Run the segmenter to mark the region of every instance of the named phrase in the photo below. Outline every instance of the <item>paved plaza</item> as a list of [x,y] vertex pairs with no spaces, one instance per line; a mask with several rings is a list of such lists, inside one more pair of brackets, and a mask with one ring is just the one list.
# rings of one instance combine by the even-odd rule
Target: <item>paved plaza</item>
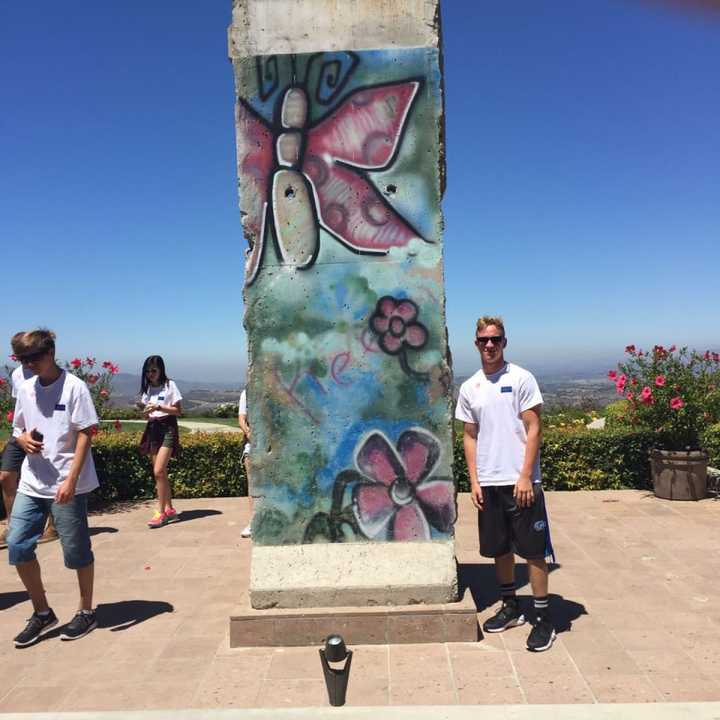
[[[620,703],[720,701],[720,531],[720,500],[709,499],[696,503],[661,501],[642,491],[547,493],[557,562],[551,573],[551,602],[560,633],[551,651],[535,655],[524,650],[528,625],[472,643],[356,646],[348,694],[348,706],[579,703]],[[99,629],[75,643],[61,642],[58,627],[37,645],[17,651],[11,641],[32,611],[14,570],[6,565],[6,550],[0,554],[0,712],[327,706],[317,648],[229,648],[228,617],[247,588],[251,545],[238,535],[248,519],[247,499],[178,500],[182,521],[152,532],[145,527],[152,505],[140,504],[92,516]],[[461,495],[456,533],[461,576],[476,601],[480,623],[490,614],[497,598],[491,565],[477,555],[476,519],[468,495]],[[72,617],[77,599],[75,574],[64,569],[58,542],[38,548],[50,602],[63,623]],[[530,597],[525,582],[519,594]]]

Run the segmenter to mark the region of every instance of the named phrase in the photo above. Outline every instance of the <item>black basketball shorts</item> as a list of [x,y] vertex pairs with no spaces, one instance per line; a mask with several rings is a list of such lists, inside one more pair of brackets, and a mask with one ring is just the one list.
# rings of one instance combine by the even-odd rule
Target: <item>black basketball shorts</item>
[[513,496],[514,485],[482,487],[483,497],[483,510],[478,513],[478,522],[480,546],[480,554],[485,557],[494,558],[513,552],[526,559],[540,559],[553,556],[548,520],[541,483],[533,483],[534,501],[530,507],[519,507]]

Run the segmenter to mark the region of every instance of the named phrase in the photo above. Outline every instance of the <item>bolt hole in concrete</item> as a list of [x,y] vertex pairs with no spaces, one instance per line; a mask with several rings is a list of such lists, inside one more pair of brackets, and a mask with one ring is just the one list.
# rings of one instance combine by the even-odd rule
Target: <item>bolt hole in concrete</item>
[[285,191],[285,197],[291,199],[295,197],[295,190],[292,186],[288,186]]
[[395,184],[390,184],[386,186],[386,194],[389,195],[395,194],[397,192],[397,188]]

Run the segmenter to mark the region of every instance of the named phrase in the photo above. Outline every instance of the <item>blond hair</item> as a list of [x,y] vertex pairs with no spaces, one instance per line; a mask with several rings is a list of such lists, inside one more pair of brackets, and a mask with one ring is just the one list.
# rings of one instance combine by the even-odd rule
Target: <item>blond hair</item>
[[41,352],[55,352],[55,334],[51,331],[45,328],[39,328],[39,329],[27,332],[15,334],[11,341],[14,353],[18,356]]
[[491,316],[487,315],[477,319],[476,332],[484,330],[487,327],[493,325],[499,329],[504,337],[505,335],[505,329],[503,319],[499,316]]

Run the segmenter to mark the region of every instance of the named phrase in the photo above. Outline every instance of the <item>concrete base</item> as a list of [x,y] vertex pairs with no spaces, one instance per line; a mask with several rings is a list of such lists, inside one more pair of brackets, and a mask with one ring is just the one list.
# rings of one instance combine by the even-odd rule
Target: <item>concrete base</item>
[[251,559],[250,602],[254,609],[401,605],[454,603],[459,595],[453,540],[434,542],[351,543],[313,544],[285,546],[253,546]]
[[477,610],[468,590],[462,601],[450,604],[371,607],[255,610],[246,605],[237,609],[230,618],[230,647],[279,647],[321,645],[330,634],[340,634],[351,645],[464,642],[476,642],[479,638]]

